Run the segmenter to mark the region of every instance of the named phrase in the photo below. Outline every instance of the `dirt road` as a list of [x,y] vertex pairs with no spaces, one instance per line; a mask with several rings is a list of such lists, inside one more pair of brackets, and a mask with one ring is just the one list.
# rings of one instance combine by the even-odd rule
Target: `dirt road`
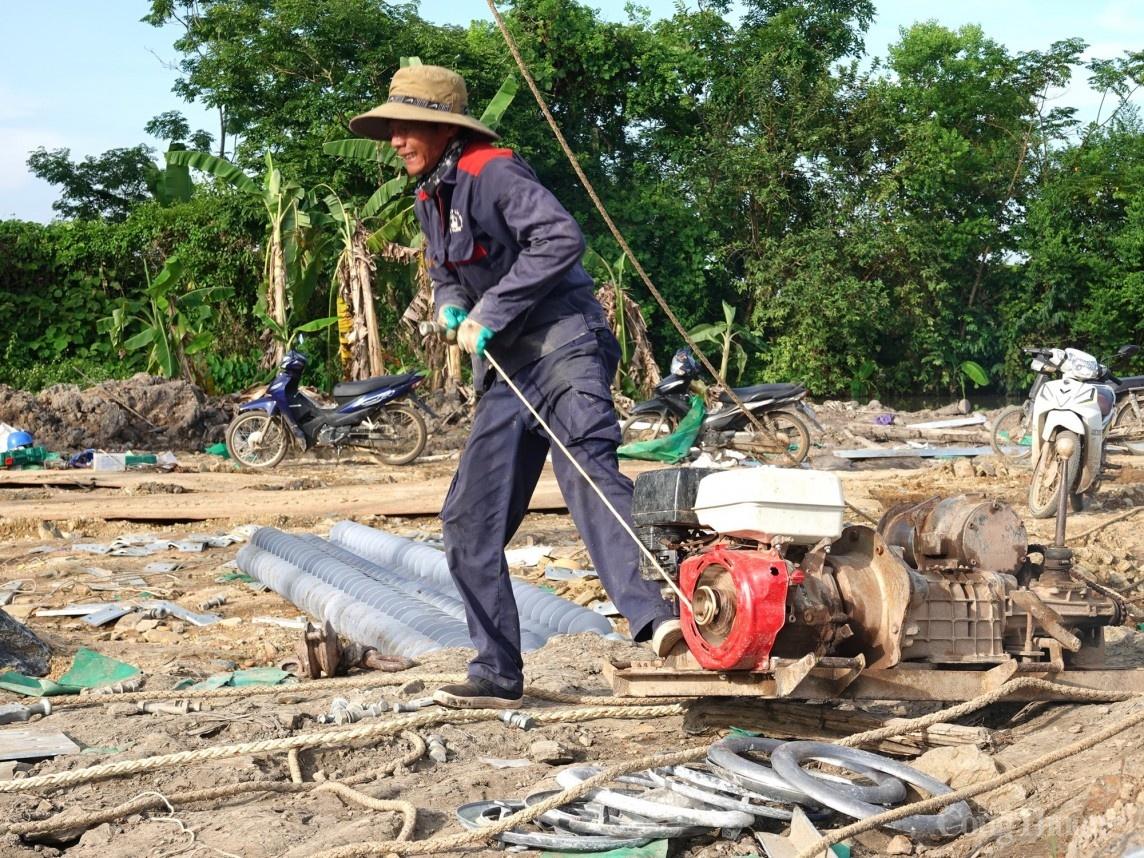
[[[205,456],[180,456],[188,470],[169,474],[6,473],[0,476],[0,581],[24,581],[8,608],[57,648],[52,675],[59,676],[80,646],[141,666],[152,689],[234,668],[274,665],[292,651],[297,632],[266,624],[262,618],[292,619],[299,611],[279,597],[226,579],[237,546],[187,553],[172,550],[145,557],[96,557],[75,548],[75,544],[144,532],[173,539],[193,533],[223,533],[237,524],[258,523],[325,534],[333,520],[351,517],[403,535],[440,535],[435,514],[456,463],[447,458],[395,469],[359,462],[294,461],[269,474],[243,474]],[[481,798],[515,798],[548,787],[558,766],[536,761],[533,746],[540,739],[556,742],[570,759],[585,762],[611,761],[715,738],[687,736],[678,716],[559,722],[526,733],[495,722],[435,726],[449,750],[446,763],[423,759],[392,774],[376,774],[409,746],[400,738],[302,753],[305,780],[363,777],[362,791],[377,799],[402,798],[419,807],[415,839],[458,829],[452,813],[461,804]],[[395,814],[365,810],[326,791],[292,795],[262,793],[135,814],[80,830],[25,840],[0,834],[0,855],[134,856],[175,855],[304,856],[342,844],[389,839],[398,829]],[[1144,801],[1144,777],[1137,774],[1143,729],[1136,729],[1022,783],[1028,799],[993,816],[1010,821],[1000,834],[970,834],[925,853],[944,857],[1065,855],[1070,841],[1094,844],[1114,829],[1129,832]],[[36,764],[29,774],[47,774],[99,763],[312,732],[337,692],[299,686],[278,692],[212,701],[210,710],[186,715],[113,716],[109,707],[60,708],[37,726],[62,730],[86,750]],[[66,809],[105,809],[149,791],[171,796],[213,785],[260,779],[289,780],[286,755],[281,753],[235,757],[48,792],[0,796],[0,819],[39,820]],[[977,490],[1014,504],[1021,515],[1028,474],[983,459],[976,468],[940,464],[843,472],[846,497],[856,510],[875,518],[895,502]],[[1127,711],[1131,703],[1106,706],[996,706],[970,720],[995,729],[1001,765],[1015,766]],[[553,690],[607,695],[600,659],[624,659],[644,651],[622,642],[579,636],[560,637],[525,659],[529,681]],[[200,628],[172,620],[140,622],[135,615],[97,630],[71,617],[35,617],[38,608],[137,596],[141,590],[194,608],[211,595],[225,595],[224,622]],[[1139,600],[1142,596],[1143,516],[1118,520],[1078,544],[1078,560],[1101,579]],[[579,539],[547,475],[515,544],[545,543],[556,553],[585,563]],[[1096,503],[1069,523],[1074,536],[1131,511],[1144,500],[1144,473],[1135,459],[1117,458],[1121,468],[1102,488]],[[745,834],[734,840],[691,839],[671,854],[699,858],[759,853],[759,845]],[[416,679],[397,674],[387,689],[342,692],[362,701],[416,697],[425,692]],[[463,671],[466,653],[456,650],[436,653],[411,674]],[[1123,664],[1144,664],[1139,634],[1116,630],[1113,649]],[[877,833],[855,843],[855,855],[883,855],[888,837]],[[1051,535],[1051,523],[1026,520],[1033,542]],[[566,591],[583,601],[599,594],[592,583]],[[153,562],[174,566],[163,572],[146,571]],[[18,699],[0,691],[0,704]]]

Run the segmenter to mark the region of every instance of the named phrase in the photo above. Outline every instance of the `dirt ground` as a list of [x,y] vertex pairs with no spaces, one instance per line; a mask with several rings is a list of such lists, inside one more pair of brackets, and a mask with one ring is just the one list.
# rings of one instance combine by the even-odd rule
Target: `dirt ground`
[[[52,677],[65,671],[78,647],[87,647],[138,666],[148,675],[147,689],[243,667],[275,665],[292,652],[298,632],[264,623],[263,617],[297,618],[299,611],[275,594],[225,580],[239,544],[192,553],[170,550],[143,557],[93,555],[75,546],[146,534],[174,541],[194,535],[219,535],[251,523],[326,535],[333,523],[346,517],[412,538],[441,535],[435,514],[456,465],[455,447],[442,434],[422,460],[398,469],[359,459],[292,458],[270,473],[245,474],[219,458],[178,449],[176,471],[97,474],[82,471],[0,472],[0,582],[23,581],[8,609],[54,647]],[[86,831],[22,840],[11,834],[0,837],[0,855],[137,856],[199,855],[304,856],[339,845],[393,837],[400,821],[395,814],[366,810],[323,792],[291,795],[261,793],[130,816]],[[452,812],[463,803],[488,798],[517,798],[553,784],[554,765],[530,761],[521,767],[499,768],[489,760],[528,760],[534,742],[553,739],[577,762],[608,762],[717,738],[689,736],[678,716],[645,721],[610,719],[548,725],[526,732],[495,722],[435,727],[449,751],[447,763],[425,759],[359,787],[377,799],[401,798],[419,808],[415,839],[459,830]],[[915,853],[944,857],[1119,855],[1144,826],[1143,728],[1137,727],[1020,782],[1026,798],[990,815],[992,822],[947,844],[916,845]],[[272,694],[210,701],[210,711],[180,715],[113,716],[109,707],[62,707],[36,725],[65,731],[84,751],[33,764],[29,776],[172,752],[311,732],[336,693],[299,684]],[[840,409],[813,458],[817,466],[839,467],[848,503],[875,519],[894,502],[978,491],[1011,503],[1023,515],[1029,473],[988,457],[951,461],[882,460],[852,467],[824,461],[843,421],[862,418]],[[154,792],[168,796],[203,787],[268,777],[289,781],[285,754],[238,757],[38,793],[0,796],[0,819],[37,820],[68,809],[91,811]],[[1129,516],[1079,541],[1077,536],[1144,503],[1144,459],[1114,455],[1118,466],[1088,509],[1070,519],[1069,530],[1081,566],[1140,605],[1144,602],[1144,517]],[[1094,705],[999,704],[962,721],[994,729],[995,745],[988,750],[1004,770],[1021,764],[1140,708],[1132,702]],[[553,690],[610,695],[600,664],[647,654],[633,644],[584,635],[557,638],[525,659],[528,681]],[[172,619],[140,623],[136,614],[96,630],[72,617],[35,617],[35,609],[139,596],[141,590],[195,610],[210,597],[224,594],[223,622],[201,628]],[[513,545],[543,544],[581,566],[589,562],[549,475]],[[408,749],[403,739],[301,754],[304,776],[339,779],[376,770]],[[758,843],[745,833],[736,840],[694,839],[673,843],[671,855],[693,858],[762,854]],[[1144,635],[1126,627],[1109,631],[1111,656],[1118,665],[1144,667]],[[406,699],[427,693],[400,673],[389,688],[346,693],[351,700]],[[407,673],[462,672],[467,653],[456,650],[435,653]],[[886,834],[865,835],[854,844],[855,855],[888,855]],[[563,584],[564,594],[583,603],[601,594],[593,581]],[[1053,523],[1026,519],[1031,542],[1049,542]],[[923,708],[897,705],[894,714],[918,714]],[[625,465],[632,475],[655,464]],[[0,690],[0,705],[20,699]],[[538,578],[537,569],[516,569],[522,576]],[[498,855],[498,847],[465,853]],[[158,562],[175,568],[148,572]]]

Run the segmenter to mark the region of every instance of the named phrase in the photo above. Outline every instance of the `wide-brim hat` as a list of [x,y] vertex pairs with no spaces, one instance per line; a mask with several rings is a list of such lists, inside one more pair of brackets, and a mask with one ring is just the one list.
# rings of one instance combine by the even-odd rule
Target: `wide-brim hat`
[[466,84],[461,76],[447,68],[429,65],[413,65],[399,68],[391,80],[388,101],[352,119],[349,124],[354,133],[371,139],[386,140],[390,139],[390,121],[395,120],[441,123],[455,125],[491,139],[497,139],[499,134],[468,114],[468,98]]

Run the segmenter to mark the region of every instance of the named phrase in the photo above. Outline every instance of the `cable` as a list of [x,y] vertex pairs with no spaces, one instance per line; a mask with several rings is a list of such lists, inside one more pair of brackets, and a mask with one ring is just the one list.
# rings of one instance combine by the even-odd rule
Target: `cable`
[[691,609],[691,603],[682,592],[675,581],[670,577],[604,494],[523,394],[504,371],[496,360],[486,351],[483,357],[491,365],[549,436],[551,442],[557,446],[597,495],[659,574],[670,587],[682,604]]
[[[761,433],[766,435],[768,431],[753,412],[749,410],[743,401],[725,381],[713,365],[688,334],[665,300],[656,288],[636,257],[628,243],[610,216],[555,121],[494,0],[486,0],[506,44],[540,108],[576,174],[615,239],[630,260],[637,273],[650,293],[677,331],[737,407],[741,409],[749,422]],[[794,459],[784,447],[783,455],[788,462]]]

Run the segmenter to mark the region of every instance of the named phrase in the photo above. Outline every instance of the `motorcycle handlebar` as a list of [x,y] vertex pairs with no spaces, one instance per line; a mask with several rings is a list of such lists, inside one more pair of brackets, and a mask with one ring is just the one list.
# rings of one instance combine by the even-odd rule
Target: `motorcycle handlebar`
[[442,338],[448,342],[455,342],[457,337],[457,333],[456,329],[450,329],[434,321],[421,321],[418,325],[418,331],[421,336],[437,336]]

